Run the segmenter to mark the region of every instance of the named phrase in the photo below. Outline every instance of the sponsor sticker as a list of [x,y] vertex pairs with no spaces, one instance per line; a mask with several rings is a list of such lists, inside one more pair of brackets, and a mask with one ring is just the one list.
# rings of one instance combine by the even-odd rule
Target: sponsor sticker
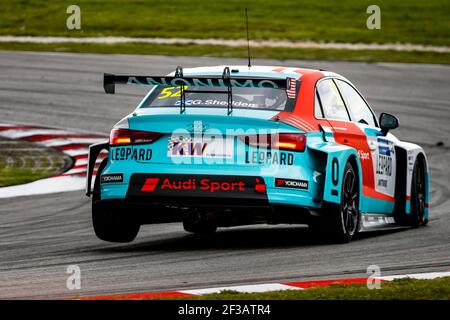
[[282,165],[286,165],[291,166],[294,162],[294,155],[291,153],[280,152],[260,151],[251,151],[253,152],[245,151],[245,163],[250,164],[255,164]]
[[358,156],[360,159],[361,160],[369,160],[370,158],[369,152],[365,152],[362,150],[357,150]]
[[307,180],[298,180],[290,179],[276,178],[275,181],[275,187],[282,188],[289,188],[296,189],[307,190],[309,186],[309,184]]
[[136,173],[131,176],[129,187],[127,193],[127,197],[152,197],[159,201],[173,203],[180,201],[187,203],[194,201],[199,201],[195,198],[210,199],[214,204],[216,200],[221,199],[235,200],[239,203],[245,203],[255,201],[259,203],[267,201],[267,196],[264,179],[262,177],[246,176],[231,176],[201,175],[167,174],[152,174]]
[[[185,100],[185,105],[190,106],[196,106],[196,105],[200,106],[204,105],[209,106],[226,106],[228,105],[228,101],[215,99],[209,99],[205,100],[201,99],[187,99],[189,100]],[[249,103],[247,102],[237,101],[233,101],[232,104],[233,107],[257,108],[259,106],[256,104]],[[180,100],[176,100],[174,103],[175,106],[180,106],[181,103]]]
[[140,194],[143,192],[154,195],[190,195],[198,193],[211,195],[224,194],[249,194],[254,195],[257,191],[255,188],[260,185],[264,185],[264,181],[261,177],[239,176],[219,176],[197,175],[174,175],[154,174],[150,175],[144,174],[134,174],[131,178],[130,187],[129,191],[133,194]]
[[[223,79],[215,78],[188,78],[166,77],[150,77],[140,76],[136,77],[132,76],[127,78],[127,84],[139,84],[144,85],[169,86],[175,87],[184,86],[189,86],[202,87],[209,86],[222,87],[226,87],[229,85]],[[229,82],[232,87],[249,87],[268,88],[272,88],[276,89],[280,86],[276,83],[280,81],[266,79],[230,79]]]
[[195,190],[213,193],[221,191],[230,192],[243,192],[247,191],[245,181],[215,181],[214,179],[206,178],[199,179],[193,178],[175,179],[167,177],[169,178],[147,178],[142,186],[141,191],[146,192],[153,192],[157,187],[161,190],[167,190],[171,191],[178,190],[185,190],[193,191]]
[[111,148],[111,153],[110,151],[112,161],[125,161],[132,160],[140,162],[146,162],[151,160],[152,156],[152,151],[150,148],[146,147],[130,146],[125,147],[119,147]]
[[194,139],[190,137],[185,137],[182,136],[178,137],[171,137],[168,142],[168,157],[181,157],[204,158],[216,158],[229,159],[234,157],[234,145],[232,139],[221,139],[204,137],[200,139]]
[[291,78],[287,78],[287,85],[286,92],[287,96],[291,99],[295,99],[297,90],[297,83],[296,79]]
[[101,182],[102,184],[109,183],[122,183],[123,181],[123,174],[121,173],[117,174],[106,174],[101,176]]
[[377,161],[376,174],[390,177],[392,176],[393,162],[393,157],[395,150],[392,142],[386,139],[378,138],[378,142],[379,146],[378,148],[379,152]]

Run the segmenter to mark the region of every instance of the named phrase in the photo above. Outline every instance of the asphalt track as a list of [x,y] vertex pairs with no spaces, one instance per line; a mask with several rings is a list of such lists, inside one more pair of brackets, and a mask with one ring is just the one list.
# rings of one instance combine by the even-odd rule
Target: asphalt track
[[[179,223],[145,226],[132,244],[112,244],[100,241],[94,235],[90,220],[90,202],[81,191],[0,200],[0,298],[66,298],[88,295],[151,291],[163,291],[234,285],[356,276],[366,275],[367,266],[379,265],[383,275],[450,270],[450,174],[448,168],[450,160],[450,66],[425,65],[259,60],[253,64],[285,65],[323,68],[343,73],[359,87],[377,112],[386,111],[399,115],[401,127],[394,132],[400,139],[422,144],[428,154],[431,171],[431,220],[427,227],[412,230],[367,234],[349,244],[341,245],[324,244],[313,238],[305,226],[257,226],[223,229],[213,236],[201,237],[186,234]],[[114,123],[133,109],[144,93],[142,88],[119,88],[115,96],[104,95],[102,87],[102,72],[165,74],[179,65],[188,66],[246,63],[242,60],[210,58],[72,54],[0,52],[0,120],[22,122],[107,133]],[[81,290],[70,291],[66,288],[67,267],[74,264],[81,268]],[[444,146],[435,146],[440,141]]]

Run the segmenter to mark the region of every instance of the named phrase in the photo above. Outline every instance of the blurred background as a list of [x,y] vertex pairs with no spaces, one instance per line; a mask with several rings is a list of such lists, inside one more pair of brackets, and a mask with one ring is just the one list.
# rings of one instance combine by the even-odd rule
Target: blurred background
[[[247,0],[211,1],[197,0],[153,1],[137,0],[122,1],[118,0],[68,0],[45,1],[7,0],[0,3],[0,35],[28,36],[101,37],[133,37],[203,39],[246,39],[244,8],[248,8],[250,36],[254,41],[267,40],[273,43],[252,48],[252,56],[263,58],[327,59],[336,60],[449,63],[450,29],[450,2],[445,0],[411,0],[407,1],[369,0],[344,0],[340,1],[294,0]],[[131,42],[110,44],[102,43],[20,43],[6,39],[1,39],[0,50],[18,50],[149,54],[242,57],[246,55],[246,44],[234,46],[224,45],[177,43],[164,44]],[[391,44],[387,47],[351,47],[358,50],[344,50],[342,46],[318,48],[316,43],[329,42],[360,44]],[[70,5],[77,5],[80,15],[78,28],[68,29],[67,24],[71,17]],[[394,47],[393,44],[405,44],[437,46],[442,49],[419,50],[415,47]],[[368,23],[373,25],[373,4],[379,8],[378,28],[368,28]],[[276,42],[281,40],[300,41],[311,41],[315,44],[306,44],[302,47]]]

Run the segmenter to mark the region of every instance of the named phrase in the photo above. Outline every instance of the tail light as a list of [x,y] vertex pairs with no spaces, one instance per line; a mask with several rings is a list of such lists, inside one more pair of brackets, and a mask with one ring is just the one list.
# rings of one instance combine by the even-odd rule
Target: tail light
[[258,135],[240,136],[238,137],[248,145],[252,147],[259,148],[277,149],[281,150],[303,152],[306,146],[306,134],[288,133],[278,133],[280,134],[268,135]]
[[110,136],[110,145],[112,146],[134,144],[147,144],[152,143],[163,135],[160,133],[143,131],[139,131],[119,128],[120,129],[112,129]]

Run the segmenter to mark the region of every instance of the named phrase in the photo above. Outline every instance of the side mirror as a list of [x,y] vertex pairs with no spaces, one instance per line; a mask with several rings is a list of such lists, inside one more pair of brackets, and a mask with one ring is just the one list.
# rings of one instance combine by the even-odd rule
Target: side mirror
[[398,118],[390,114],[386,113],[381,113],[379,120],[380,126],[381,129],[383,134],[385,135],[389,132],[388,131],[396,128],[399,126],[399,122]]

